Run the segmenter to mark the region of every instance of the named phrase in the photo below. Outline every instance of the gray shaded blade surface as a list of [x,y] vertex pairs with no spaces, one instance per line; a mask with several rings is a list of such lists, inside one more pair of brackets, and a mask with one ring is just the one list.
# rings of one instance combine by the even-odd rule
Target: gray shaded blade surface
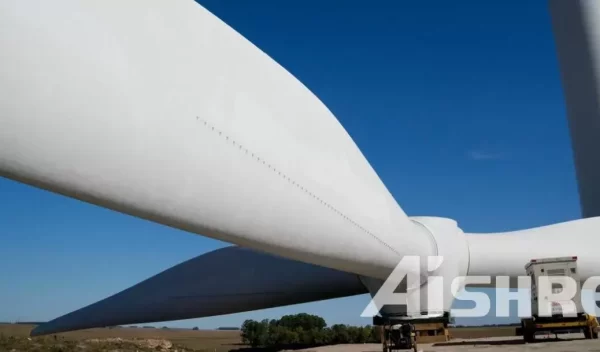
[[367,293],[366,289],[356,275],[261,253],[239,247],[227,247],[197,257],[177,265],[132,287],[105,299],[36,327],[30,334],[35,336],[98,327],[185,319],[220,315],[329,299]]

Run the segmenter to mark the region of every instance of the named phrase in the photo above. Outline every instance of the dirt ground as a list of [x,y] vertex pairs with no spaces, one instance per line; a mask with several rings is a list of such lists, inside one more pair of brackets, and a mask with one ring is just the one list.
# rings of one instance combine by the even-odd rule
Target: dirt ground
[[[240,331],[234,331],[205,330],[173,329],[153,329],[141,328],[135,328],[93,329],[78,331],[61,334],[57,334],[57,339],[64,339],[70,341],[79,341],[99,339],[119,338],[127,340],[135,340],[139,339],[152,340],[165,340],[170,341],[173,345],[182,347],[196,351],[224,352],[244,348],[245,346],[241,344]],[[0,324],[0,335],[11,336],[22,338],[27,338],[34,325],[28,325]],[[47,341],[54,337],[47,337],[42,341]],[[33,338],[33,342],[43,338]]]
[[450,334],[453,339],[469,339],[487,337],[511,337],[516,335],[516,327],[506,326],[501,326],[497,327],[470,327],[450,328],[449,331]]
[[[447,343],[419,345],[418,350],[424,352],[519,352],[533,351],[546,352],[600,352],[600,340],[585,340],[582,334],[559,335],[558,341],[553,336],[549,338],[539,335],[535,343],[524,344],[521,337],[497,337],[470,339],[466,340],[462,339],[457,339]],[[363,345],[341,345],[307,349],[296,352],[381,352],[381,346],[378,344],[365,344]]]
[[[529,344],[524,344],[521,337],[514,336],[516,330],[511,327],[473,327],[471,328],[456,328],[449,330],[454,339],[449,343],[425,344],[419,346],[419,350],[425,352],[439,352],[457,351],[474,352],[478,351],[495,352],[537,351],[544,352],[568,352],[572,351],[593,352],[600,352],[600,340],[585,340],[582,334],[559,335],[559,339],[555,341],[554,336],[538,336],[537,342]],[[170,329],[150,329],[139,328],[92,329],[56,335],[58,341],[75,342],[111,339],[122,339],[128,341],[134,340],[165,341],[173,345],[168,351],[187,349],[187,351],[218,352],[244,350],[247,346],[241,345],[240,331],[233,331]],[[42,340],[51,344],[55,341],[53,336],[28,340],[29,333],[33,326],[29,325],[22,325],[0,324],[0,336],[18,338],[31,345],[38,345]],[[381,344],[359,344],[357,345],[340,345],[306,349],[300,351],[329,352],[381,352]],[[18,351],[29,351],[34,349],[23,348]],[[152,348],[153,351],[160,351],[160,348]],[[88,352],[97,351],[88,348]],[[133,350],[145,351],[143,348]]]

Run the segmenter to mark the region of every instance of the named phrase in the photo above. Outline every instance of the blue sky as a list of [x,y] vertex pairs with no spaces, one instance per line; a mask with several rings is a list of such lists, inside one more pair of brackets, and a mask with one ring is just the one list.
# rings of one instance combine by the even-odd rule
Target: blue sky
[[[465,232],[492,232],[526,228],[578,218],[580,214],[573,161],[554,44],[545,0],[461,1],[410,2],[337,0],[241,1],[203,0],[201,4],[236,29],[295,75],[327,105],[346,128],[408,215],[434,215],[455,218]],[[0,178],[0,267],[4,268],[0,278],[0,320],[48,320],[106,297],[178,263],[227,244],[127,216]],[[365,323],[359,316],[369,299],[365,296],[248,313],[170,323],[165,325],[210,328],[226,325],[238,325],[246,318],[259,319],[306,311],[324,316],[329,323]]]

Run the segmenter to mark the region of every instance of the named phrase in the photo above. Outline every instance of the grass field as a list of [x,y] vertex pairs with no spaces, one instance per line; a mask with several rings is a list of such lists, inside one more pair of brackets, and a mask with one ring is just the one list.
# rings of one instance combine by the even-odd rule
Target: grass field
[[[61,351],[84,351],[88,352],[117,350],[122,351],[160,351],[161,347],[151,346],[147,347],[133,344],[127,341],[146,340],[166,340],[172,343],[171,351],[180,350],[210,352],[221,352],[246,349],[247,346],[242,345],[239,331],[200,330],[174,329],[158,329],[136,328],[92,329],[66,333],[57,335],[56,339],[51,336],[28,339],[29,333],[34,326],[30,325],[0,324],[0,351],[15,349],[15,352],[28,351],[50,352]],[[515,336],[515,327],[464,327],[462,328],[451,328],[450,333],[453,338],[464,339],[487,337]],[[120,338],[124,341],[113,342],[108,339]],[[98,339],[102,342],[89,342]]]
[[[0,324],[0,335],[4,335],[5,340],[9,337],[13,338],[12,343],[21,347],[21,351],[33,351],[36,345],[39,351],[58,351],[58,349],[42,349],[43,346],[50,346],[54,344],[64,344],[63,351],[80,350],[84,349],[90,351],[89,347],[78,349],[73,349],[83,341],[97,339],[120,338],[124,340],[154,339],[159,340],[167,340],[173,343],[172,350],[184,348],[188,351],[202,351],[221,352],[245,348],[241,344],[240,331],[201,330],[171,329],[120,328],[108,329],[92,329],[66,333],[57,335],[57,341],[53,336],[32,338],[30,342],[27,338],[31,329],[35,326],[29,325]],[[135,350],[143,351],[145,349],[133,346],[122,346],[118,349],[122,351]],[[114,346],[100,345],[98,350],[110,350]],[[147,350],[156,351],[155,347]]]

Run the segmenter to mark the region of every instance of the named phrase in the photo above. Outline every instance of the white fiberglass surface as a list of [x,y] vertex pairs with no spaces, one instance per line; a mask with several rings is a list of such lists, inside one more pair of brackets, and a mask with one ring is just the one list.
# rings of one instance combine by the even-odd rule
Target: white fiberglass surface
[[42,1],[13,1],[0,3],[0,45],[4,48],[0,68],[0,175],[72,197],[210,237],[294,259],[361,274],[384,278],[404,255],[432,255],[431,239],[413,226],[343,127],[319,99],[282,67],[224,23],[192,0],[161,1],[85,2],[72,0]]

